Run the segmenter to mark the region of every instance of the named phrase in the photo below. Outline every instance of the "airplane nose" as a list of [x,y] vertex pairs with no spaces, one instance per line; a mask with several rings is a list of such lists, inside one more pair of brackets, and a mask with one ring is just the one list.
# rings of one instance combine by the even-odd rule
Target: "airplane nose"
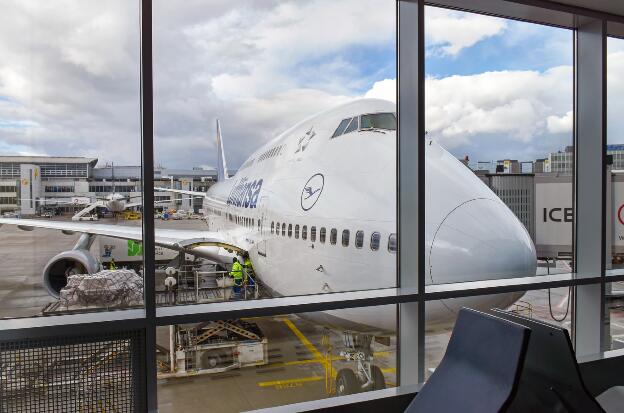
[[499,200],[480,198],[463,203],[454,209],[444,218],[434,235],[429,252],[429,282],[435,284],[529,276],[536,275],[536,254],[534,245],[524,226],[510,210]]

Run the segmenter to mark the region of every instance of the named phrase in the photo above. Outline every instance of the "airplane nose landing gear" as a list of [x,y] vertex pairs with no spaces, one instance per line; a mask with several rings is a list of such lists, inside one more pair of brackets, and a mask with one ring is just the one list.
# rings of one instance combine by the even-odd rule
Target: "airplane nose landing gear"
[[339,370],[336,377],[336,392],[338,396],[351,394],[364,391],[385,389],[385,379],[381,370],[378,366],[373,364],[373,356],[372,343],[374,337],[370,335],[351,332],[344,332],[343,337],[346,349],[339,354],[347,360],[356,362],[356,372],[348,368]]

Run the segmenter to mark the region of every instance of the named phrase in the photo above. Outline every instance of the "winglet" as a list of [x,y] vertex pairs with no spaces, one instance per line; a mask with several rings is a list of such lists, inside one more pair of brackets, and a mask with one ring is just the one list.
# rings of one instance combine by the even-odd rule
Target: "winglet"
[[217,132],[216,136],[217,142],[217,154],[218,158],[217,167],[217,181],[220,182],[229,178],[227,166],[225,156],[220,124],[219,120],[217,118],[216,122]]

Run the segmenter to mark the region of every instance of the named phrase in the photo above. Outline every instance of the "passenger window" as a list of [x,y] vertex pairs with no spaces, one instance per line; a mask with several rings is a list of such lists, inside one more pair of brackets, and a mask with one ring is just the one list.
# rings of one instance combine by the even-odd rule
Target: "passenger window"
[[358,117],[354,117],[349,125],[346,129],[344,133],[345,134],[352,132],[358,129]]
[[316,227],[314,226],[313,225],[310,229],[310,238],[311,242],[316,242]]
[[361,248],[363,247],[364,233],[363,231],[358,231],[356,232],[355,241],[355,247],[357,248]]
[[388,251],[392,253],[395,253],[397,250],[397,239],[396,234],[392,233],[394,234],[390,234],[388,241]]
[[271,225],[271,234],[275,233],[274,232],[275,227],[274,226],[274,222],[272,222]]
[[304,225],[302,228],[302,231],[301,236],[302,240],[306,240],[307,238],[307,226]]
[[289,224],[288,227],[288,237],[292,237],[292,224]]
[[330,232],[330,244],[335,245],[337,241],[337,231],[334,227]]
[[298,224],[295,227],[295,239],[298,239],[299,237],[299,228],[300,228]]
[[350,119],[345,119],[343,120],[342,120],[332,136],[330,137],[333,138],[337,137],[341,135],[342,135],[345,129],[349,123]]
[[348,247],[349,246],[350,236],[350,231],[345,229],[342,233],[342,244],[344,247]]
[[286,234],[286,225],[284,222],[282,225],[282,236],[285,236]]
[[321,227],[319,236],[319,240],[321,243],[325,243],[326,239],[326,229],[325,227]]
[[371,234],[370,245],[371,250],[376,251],[379,249],[380,243],[380,233],[378,232],[374,232]]

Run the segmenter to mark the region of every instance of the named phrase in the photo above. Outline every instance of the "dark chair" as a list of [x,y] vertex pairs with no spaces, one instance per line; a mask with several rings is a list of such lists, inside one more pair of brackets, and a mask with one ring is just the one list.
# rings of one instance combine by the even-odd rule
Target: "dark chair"
[[568,332],[564,328],[501,310],[491,310],[491,314],[522,325],[531,329],[531,336],[517,394],[512,402],[508,411],[513,412],[605,412],[588,390],[582,379]]
[[445,354],[438,367],[406,410],[406,412],[445,412],[484,413],[505,411],[516,391],[529,340],[530,329],[495,316],[465,308],[460,310]]

